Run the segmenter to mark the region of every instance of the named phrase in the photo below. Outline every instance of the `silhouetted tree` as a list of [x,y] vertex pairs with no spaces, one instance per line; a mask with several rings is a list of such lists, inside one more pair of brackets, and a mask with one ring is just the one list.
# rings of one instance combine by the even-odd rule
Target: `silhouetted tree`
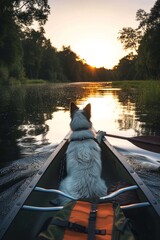
[[123,58],[121,59],[120,60],[118,64],[114,70],[117,78],[117,80],[132,80],[137,78],[136,71],[136,65],[135,67],[136,60],[136,56],[135,56],[131,53],[129,54]]
[[13,20],[12,17],[8,11],[3,11],[1,4],[2,4],[0,1],[0,80],[4,82],[4,83],[9,80],[8,79],[10,76],[20,78],[23,76],[23,60],[22,62],[23,54],[21,44],[19,36],[20,30],[19,28]]
[[131,50],[135,50],[133,51],[137,52],[140,42],[140,41],[142,38],[142,32],[136,29],[134,29],[130,27],[126,28],[124,28],[120,31],[119,32],[118,40],[120,40],[123,45],[124,49],[126,50],[130,49]]
[[160,23],[156,28],[148,30],[146,34],[144,36],[141,43],[140,48],[139,46],[138,59],[137,65],[138,67],[138,71],[142,72],[144,78],[150,78],[159,79],[160,77],[160,42],[159,44],[160,36]]
[[63,46],[62,51],[60,51],[58,55],[60,59],[60,60],[64,73],[68,80],[72,82],[77,81],[82,81],[82,79],[80,77],[80,66],[79,62],[80,60],[78,56],[71,50],[70,46],[67,47]]
[[42,1],[36,0],[31,1],[25,0],[1,0],[0,3],[0,73],[1,81],[6,78],[6,80],[10,77],[14,77],[19,78],[23,76],[23,68],[22,61],[23,55],[21,43],[20,38],[22,27],[29,26],[36,20],[42,26],[47,20],[48,15],[50,10],[47,0],[40,0]]
[[144,78],[148,78],[159,79],[160,75],[159,73],[160,69],[160,62],[159,58],[160,54],[160,46],[159,42],[160,36],[160,0],[157,0],[154,5],[151,9],[150,13],[147,16],[144,22],[145,27],[145,31],[138,51],[138,58],[137,65],[138,71],[142,72]]
[[30,30],[29,28],[24,34],[24,36],[22,41],[24,54],[24,66],[26,74],[27,77],[30,78],[35,78],[35,79],[39,77],[39,73],[43,51],[43,47],[45,44],[46,39],[44,36],[44,30],[41,26],[40,31],[36,31],[33,29]]
[[61,81],[65,81],[65,76],[64,76],[62,68],[60,64],[60,60],[59,60],[57,51],[51,44],[50,40],[46,40],[45,46],[43,47],[43,51],[41,59],[41,64],[39,74],[39,78],[40,78],[51,81],[52,82]]
[[139,9],[138,11],[137,9],[136,16],[136,20],[139,21],[139,25],[137,29],[143,31],[143,34],[145,30],[146,31],[148,21],[149,13],[146,13],[143,9]]
[[44,25],[46,22],[48,18],[48,14],[50,13],[50,8],[48,4],[48,0],[34,0],[30,1],[26,0],[1,0],[0,3],[0,13],[1,18],[6,15],[10,16],[10,20],[11,18],[15,23],[20,25],[29,26],[35,21],[37,21],[40,25]]
[[154,5],[151,9],[149,13],[146,13],[144,10],[140,9],[137,11],[136,16],[137,21],[139,21],[139,25],[137,29],[128,28],[124,28],[119,32],[119,36],[118,39],[120,40],[124,47],[124,49],[131,50],[135,49],[137,52],[137,58],[135,71],[137,71],[137,76],[141,77],[142,78],[152,78],[156,79],[160,77],[159,70],[160,72],[160,66],[159,68],[160,63],[159,59],[160,51],[160,46],[159,42],[160,36],[159,31],[160,33],[160,0],[157,0]]
[[160,0],[157,0],[154,5],[151,9],[150,13],[148,17],[148,21],[147,22],[148,28],[155,28],[159,25],[160,21]]

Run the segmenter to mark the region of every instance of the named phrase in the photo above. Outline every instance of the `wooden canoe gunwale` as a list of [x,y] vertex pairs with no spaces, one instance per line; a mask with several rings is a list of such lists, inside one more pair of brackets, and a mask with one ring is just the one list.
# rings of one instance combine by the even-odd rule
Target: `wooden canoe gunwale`
[[49,157],[42,167],[36,174],[35,176],[26,189],[22,194],[19,200],[18,198],[14,206],[6,216],[4,219],[0,228],[0,239],[2,239],[5,233],[16,216],[26,200],[37,184],[49,166],[50,166],[51,162],[55,160],[57,156],[60,152],[63,147],[68,144],[68,140],[70,136],[71,132],[69,132],[66,136],[56,148],[52,154]]
[[129,174],[133,179],[137,185],[142,191],[146,197],[148,201],[154,209],[160,218],[160,205],[151,192],[141,179],[133,169],[124,159],[120,153],[109,143],[107,139],[104,142],[104,143],[116,157],[118,160],[123,166]]

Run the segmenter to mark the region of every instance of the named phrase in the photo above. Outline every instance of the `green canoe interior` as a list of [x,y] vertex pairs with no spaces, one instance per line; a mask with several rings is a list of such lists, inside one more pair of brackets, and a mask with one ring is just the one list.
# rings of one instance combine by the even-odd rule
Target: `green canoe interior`
[[[30,211],[26,210],[20,210],[6,233],[3,239],[7,240],[16,239],[16,240],[20,239],[27,240],[34,239],[42,230],[49,219],[54,216],[55,212]],[[149,206],[149,207],[140,208],[132,210],[126,210],[125,215],[133,220],[135,224],[139,237],[138,239],[143,239],[147,240],[154,239],[160,239],[159,217],[153,208]],[[106,181],[109,185],[113,182],[117,182],[122,180],[131,185],[135,185],[136,183],[121,163],[110,148],[108,148],[108,145],[103,142],[101,145],[102,151],[102,165],[103,167],[102,176]],[[48,167],[36,185],[37,186],[45,188],[52,188],[57,189],[59,185],[60,178],[65,176],[66,173],[63,165],[65,156],[65,152],[69,141],[65,141],[62,145],[61,149],[55,155],[54,159]],[[58,196],[53,193],[47,193],[32,191],[31,193],[25,202],[25,205],[41,206],[54,206],[49,202]],[[141,190],[136,190],[140,202],[144,202],[148,200]]]

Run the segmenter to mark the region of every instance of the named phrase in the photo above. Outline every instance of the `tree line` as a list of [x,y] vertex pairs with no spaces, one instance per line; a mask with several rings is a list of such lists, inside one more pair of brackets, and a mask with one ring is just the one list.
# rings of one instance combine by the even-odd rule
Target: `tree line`
[[[102,68],[97,69],[90,66],[74,52],[72,50],[69,46],[63,46],[61,51],[59,51],[52,45],[50,40],[45,37],[44,25],[48,19],[48,15],[50,12],[50,7],[47,0],[35,0],[31,1],[25,0],[1,0],[0,3],[0,83],[6,84],[11,83],[16,79],[23,81],[26,79],[43,79],[51,82],[64,81],[101,81],[112,78],[112,71]],[[38,30],[33,29],[32,24],[36,21],[40,25]]]
[[[50,7],[48,4],[48,0],[35,0],[31,1],[25,0],[1,0],[0,3],[0,82],[5,84],[12,83],[16,79],[23,81],[26,79],[43,79],[52,82],[63,81],[104,81],[142,79],[159,79],[160,71],[160,46],[159,42],[160,34],[160,0],[156,1],[152,9],[147,14],[144,10],[139,9],[136,14],[136,18],[139,23],[138,28],[134,29],[130,27],[122,29],[119,33],[118,38],[121,42],[126,50],[130,50],[130,53],[119,61],[118,65],[112,69],[98,68],[94,68],[90,66],[74,52],[72,50],[69,46],[63,46],[62,50],[58,51],[45,36],[45,32],[43,27],[47,20],[50,12]],[[33,29],[32,26],[35,21],[40,25],[38,30]]]
[[136,13],[136,19],[139,23],[136,29],[130,27],[124,28],[119,32],[118,38],[121,42],[125,50],[130,50],[129,54],[120,60],[119,64],[115,68],[120,79],[124,79],[124,74],[129,79],[155,79],[159,80],[160,78],[160,19],[160,0],[156,0],[154,5],[151,9],[149,13],[140,8]]

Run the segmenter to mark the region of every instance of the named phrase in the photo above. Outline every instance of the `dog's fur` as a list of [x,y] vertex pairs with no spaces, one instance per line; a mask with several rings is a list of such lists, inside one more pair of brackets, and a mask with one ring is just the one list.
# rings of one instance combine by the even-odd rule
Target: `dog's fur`
[[[101,161],[101,152],[100,148],[98,144],[95,140],[95,134],[92,128],[92,123],[90,122],[91,112],[91,105],[89,104],[81,111],[74,103],[70,103],[70,107],[71,121],[70,125],[72,132],[69,145],[66,154],[67,174],[66,178],[61,181],[60,186],[60,190],[76,198],[94,198],[102,196],[107,195],[107,187],[105,183],[101,178],[101,172],[102,168]],[[70,200],[61,196],[60,200],[62,205]],[[100,141],[103,135],[104,137],[104,132],[99,131],[99,135],[97,139]]]

